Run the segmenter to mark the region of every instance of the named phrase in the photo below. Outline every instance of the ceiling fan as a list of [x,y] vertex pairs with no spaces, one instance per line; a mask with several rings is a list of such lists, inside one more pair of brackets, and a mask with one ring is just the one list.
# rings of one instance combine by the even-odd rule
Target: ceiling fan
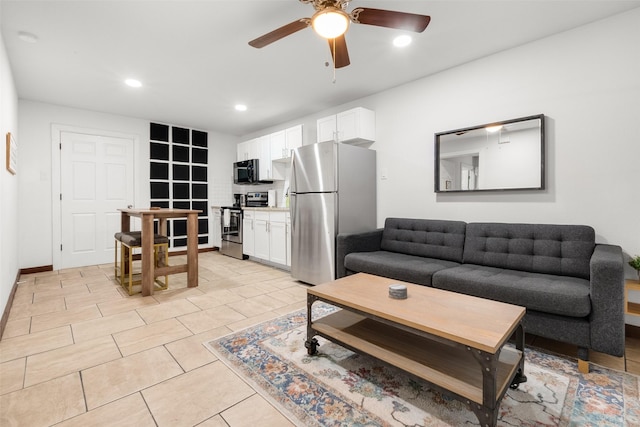
[[321,36],[328,40],[335,68],[341,68],[350,64],[348,51],[344,34],[346,33],[350,23],[371,25],[422,33],[430,22],[430,16],[370,8],[355,8],[348,14],[346,10],[351,0],[298,0],[302,3],[307,4],[311,3],[316,11],[311,18],[302,18],[281,27],[249,42],[250,47],[261,48],[310,26]]

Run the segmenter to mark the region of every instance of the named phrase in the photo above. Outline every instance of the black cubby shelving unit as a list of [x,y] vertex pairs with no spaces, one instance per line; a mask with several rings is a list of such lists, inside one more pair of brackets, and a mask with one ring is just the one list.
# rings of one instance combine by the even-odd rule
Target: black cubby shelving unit
[[[209,244],[208,197],[208,133],[164,124],[150,123],[150,198],[152,207],[187,209],[194,209],[201,210],[198,219],[198,240],[199,246]],[[186,248],[187,238],[187,229],[186,218],[182,219],[169,219],[167,226],[170,248]]]

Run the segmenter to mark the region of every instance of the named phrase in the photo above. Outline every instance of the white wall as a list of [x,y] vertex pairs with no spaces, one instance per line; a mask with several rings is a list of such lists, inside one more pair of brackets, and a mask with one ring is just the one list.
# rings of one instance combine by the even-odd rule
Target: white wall
[[[640,195],[638,174],[640,169],[640,53],[640,8],[629,12],[463,65],[372,96],[244,136],[243,140],[294,124],[304,124],[305,144],[315,142],[316,119],[358,105],[376,111],[377,139],[371,146],[378,154],[378,178],[383,169],[389,179],[378,181],[378,222],[381,227],[385,218],[392,216],[480,221],[586,224],[595,228],[598,242],[620,245],[627,254],[640,254]],[[434,133],[542,113],[547,116],[547,190],[474,194],[434,194]],[[636,277],[630,266],[626,276]]]
[[[629,254],[640,254],[640,192],[637,187],[640,150],[638,119],[640,114],[640,56],[637,51],[640,38],[640,8],[630,12],[467,64],[364,100],[377,114],[377,142],[371,147],[378,151],[379,168],[386,168],[389,179],[378,184],[378,222],[389,216],[408,216],[483,221],[528,222],[587,224],[595,228],[598,242],[618,244]],[[433,189],[433,134],[442,131],[541,113],[547,116],[547,191],[479,194],[434,194]],[[414,178],[418,172],[423,174],[420,179]]]
[[[0,34],[0,138],[2,149],[0,149],[0,279],[0,318],[4,312],[10,293],[19,271],[17,250],[18,246],[18,181],[18,175],[12,175],[6,169],[5,137],[8,131],[14,135],[19,147],[21,142],[18,130],[18,100],[13,78],[2,35]],[[22,162],[19,160],[17,173],[22,174]]]
[[[52,125],[61,125],[133,135],[137,137],[139,144],[134,150],[135,160],[134,170],[135,178],[135,207],[149,207],[149,121],[30,101],[19,100],[19,128],[21,132],[20,148],[21,152],[21,170],[19,208],[21,212],[19,258],[21,268],[26,268],[53,265],[53,227],[58,225],[52,223],[53,196],[52,191],[53,180],[58,178],[52,176],[52,155],[58,155],[58,149],[52,145]],[[214,132],[209,132],[209,184],[210,200],[221,198],[231,198],[231,165],[236,153],[235,144],[238,138]]]
[[[233,164],[236,160],[236,156],[237,152],[236,147],[238,140],[237,136],[232,136],[209,131],[209,200],[211,206],[231,206],[233,203]],[[212,218],[212,214],[210,211],[210,243],[212,234],[212,226],[219,226],[219,224],[213,224]]]

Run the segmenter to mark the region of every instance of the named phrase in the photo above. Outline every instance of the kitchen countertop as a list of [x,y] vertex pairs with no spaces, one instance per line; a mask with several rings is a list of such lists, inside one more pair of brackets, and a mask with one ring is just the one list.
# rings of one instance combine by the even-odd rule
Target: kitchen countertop
[[289,210],[289,208],[285,207],[246,207],[242,209],[251,209],[267,211],[284,211],[288,212]]
[[[245,207],[247,206],[241,208],[244,210],[248,209],[252,209],[264,211],[281,211],[288,212],[290,209],[287,207]],[[219,209],[222,207],[220,206],[212,205],[212,209]]]

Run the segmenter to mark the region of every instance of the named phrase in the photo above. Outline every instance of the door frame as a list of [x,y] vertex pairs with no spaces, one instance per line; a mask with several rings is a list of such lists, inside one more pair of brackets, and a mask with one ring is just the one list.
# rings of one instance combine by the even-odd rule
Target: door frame
[[133,156],[133,171],[132,171],[134,183],[133,189],[134,205],[138,202],[137,197],[138,193],[136,190],[136,161],[139,157],[140,141],[139,135],[91,128],[86,128],[72,125],[52,124],[51,132],[52,166],[51,172],[52,180],[52,253],[53,270],[59,270],[62,260],[61,251],[62,237],[61,202],[60,198],[61,190],[61,153],[60,149],[61,139],[61,134],[65,132],[126,139],[132,140],[134,145],[132,150]]

